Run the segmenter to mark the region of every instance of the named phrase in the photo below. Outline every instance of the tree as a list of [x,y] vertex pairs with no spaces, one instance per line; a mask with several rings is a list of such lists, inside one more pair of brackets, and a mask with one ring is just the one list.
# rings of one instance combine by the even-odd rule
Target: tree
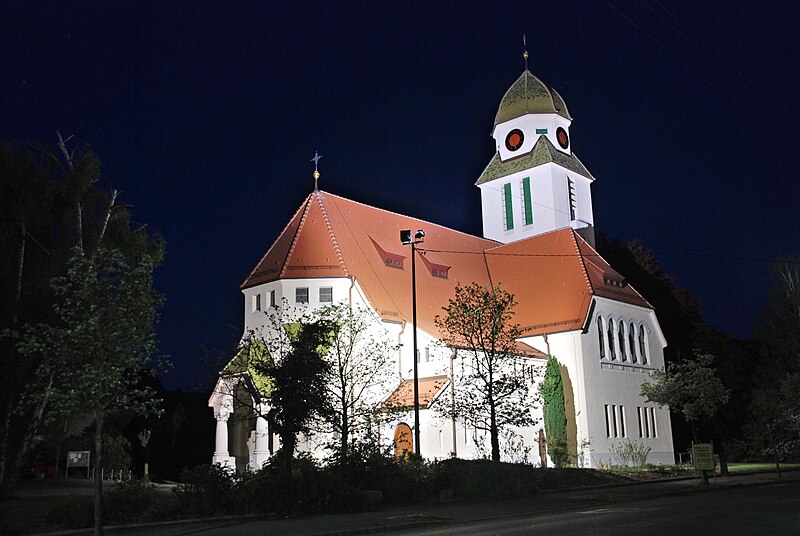
[[329,372],[329,365],[325,357],[331,342],[332,325],[321,321],[286,326],[291,346],[289,352],[283,355],[271,354],[270,358],[253,364],[257,371],[270,379],[270,386],[265,395],[270,407],[267,418],[281,439],[281,457],[285,476],[290,475],[298,433],[309,433],[311,424],[323,416],[328,405],[326,398],[326,383]]
[[391,374],[391,355],[395,348],[389,343],[384,330],[370,312],[365,309],[343,304],[337,304],[325,308],[318,312],[318,318],[331,328],[331,344],[326,356],[330,368],[329,377],[325,385],[327,407],[324,413],[327,422],[339,440],[335,454],[342,460],[347,460],[349,443],[356,436],[369,433],[371,423],[385,390],[385,386]]
[[457,383],[454,409],[449,408],[441,410],[453,418],[460,418],[466,425],[489,432],[491,444],[491,458],[496,461],[500,460],[499,434],[501,429],[510,426],[523,426],[533,424],[532,407],[534,400],[531,386],[524,374],[524,358],[521,354],[516,340],[520,337],[520,327],[512,322],[516,302],[511,294],[500,288],[487,288],[474,283],[467,286],[456,285],[455,296],[444,309],[445,317],[435,317],[435,324],[441,332],[445,344],[467,354],[463,375],[453,380]]
[[567,443],[567,422],[563,381],[558,361],[555,357],[549,356],[545,376],[539,388],[543,403],[543,413],[545,430],[547,435],[547,445],[552,459],[556,467],[565,467],[569,462],[569,455]]
[[[94,348],[75,343],[92,327],[87,308],[79,319],[80,307],[93,304],[91,296],[100,292],[103,282],[135,265],[136,251],[146,241],[144,229],[133,230],[128,210],[116,204],[117,190],[104,191],[97,187],[101,177],[101,162],[86,144],[68,148],[71,137],[64,139],[59,135],[56,150],[45,146],[25,150],[8,143],[0,144],[0,238],[5,253],[0,262],[0,363],[5,370],[0,397],[0,493],[6,493],[13,488],[35,434],[44,422],[77,407],[75,400],[85,394],[74,372],[88,364]],[[158,246],[151,260],[160,259],[164,246]],[[84,325],[74,329],[67,322],[86,321]],[[107,314],[94,308],[95,315]],[[138,319],[129,326],[140,326]]]
[[[17,300],[2,331],[4,364],[26,369],[28,375],[3,394],[2,463],[0,467],[5,491],[11,488],[36,430],[48,420],[80,411],[94,415],[96,468],[102,466],[105,418],[119,409],[149,411],[156,406],[150,391],[135,388],[141,367],[147,366],[155,348],[154,326],[161,297],[152,289],[152,273],[165,253],[162,239],[149,235],[145,228],[133,229],[127,209],[116,205],[117,190],[106,192],[96,188],[101,176],[101,163],[86,144],[70,151],[60,134],[58,144],[61,157],[46,147],[40,148],[40,158],[21,157],[26,166],[4,165],[4,181],[20,185],[5,202],[19,206],[13,215],[20,223],[17,241],[12,241],[15,263],[14,293],[31,292],[33,300]],[[102,482],[96,470],[95,531],[102,534]],[[15,178],[18,169],[33,177],[43,199],[49,200],[45,208],[36,204],[36,196],[27,191],[25,176]],[[23,432],[12,438],[13,422],[24,423]],[[18,448],[13,463],[9,463],[11,446]],[[46,255],[32,254],[30,244],[34,245]]]
[[[649,402],[657,404],[661,407],[668,406],[674,412],[682,415],[690,425],[695,443],[699,442],[698,425],[702,420],[713,418],[729,398],[729,393],[715,373],[713,355],[697,352],[693,359],[688,359],[680,363],[669,365],[666,370],[653,370],[651,377],[655,383],[645,382],[641,385],[641,394]],[[707,473],[703,471],[704,483],[708,482]]]

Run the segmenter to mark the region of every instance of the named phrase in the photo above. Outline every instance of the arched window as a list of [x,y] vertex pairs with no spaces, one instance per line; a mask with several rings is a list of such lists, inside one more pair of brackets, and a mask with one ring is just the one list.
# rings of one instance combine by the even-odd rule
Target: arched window
[[616,360],[615,338],[614,327],[614,319],[608,319],[608,329],[607,333],[609,345],[609,359]]
[[645,331],[646,331],[644,325],[639,325],[639,346],[641,358],[644,365],[648,364],[648,360],[646,348]]
[[602,317],[598,316],[597,319],[597,326],[599,342],[600,355],[601,359],[605,359],[606,355],[605,347],[604,332],[603,322]]
[[625,335],[625,321],[619,321],[618,326],[618,337],[620,357],[623,362],[627,361],[627,357]]
[[628,338],[631,361],[636,364],[637,362],[636,343],[635,338],[635,326],[632,321],[629,325]]

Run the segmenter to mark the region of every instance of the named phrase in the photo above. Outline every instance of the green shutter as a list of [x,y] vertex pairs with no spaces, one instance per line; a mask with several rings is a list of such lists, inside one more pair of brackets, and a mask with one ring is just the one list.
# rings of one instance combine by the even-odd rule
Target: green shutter
[[537,135],[547,134],[548,133],[548,129],[546,128],[538,128],[534,130]]
[[533,219],[532,204],[531,196],[530,177],[524,177],[522,183],[523,190],[524,216],[524,224],[529,225],[533,223]]
[[504,184],[504,206],[505,214],[506,230],[511,230],[514,228],[513,215],[513,210],[511,188],[511,183]]

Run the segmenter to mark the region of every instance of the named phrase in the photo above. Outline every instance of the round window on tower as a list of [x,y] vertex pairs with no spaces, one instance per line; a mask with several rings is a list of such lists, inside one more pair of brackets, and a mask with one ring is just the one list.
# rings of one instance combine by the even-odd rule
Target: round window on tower
[[566,150],[569,146],[569,140],[568,135],[564,128],[558,127],[556,131],[556,136],[558,143],[562,149]]
[[508,134],[505,140],[505,144],[506,148],[510,151],[515,151],[519,149],[522,145],[524,141],[524,137],[523,132],[519,129],[512,129]]

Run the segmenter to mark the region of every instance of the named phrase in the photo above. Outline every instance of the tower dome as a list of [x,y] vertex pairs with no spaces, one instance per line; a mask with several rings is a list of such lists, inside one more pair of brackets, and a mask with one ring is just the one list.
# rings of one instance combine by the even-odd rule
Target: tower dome
[[571,121],[572,119],[562,98],[554,89],[548,86],[526,69],[518,79],[512,84],[503,97],[499,106],[494,126],[527,114],[555,113]]

